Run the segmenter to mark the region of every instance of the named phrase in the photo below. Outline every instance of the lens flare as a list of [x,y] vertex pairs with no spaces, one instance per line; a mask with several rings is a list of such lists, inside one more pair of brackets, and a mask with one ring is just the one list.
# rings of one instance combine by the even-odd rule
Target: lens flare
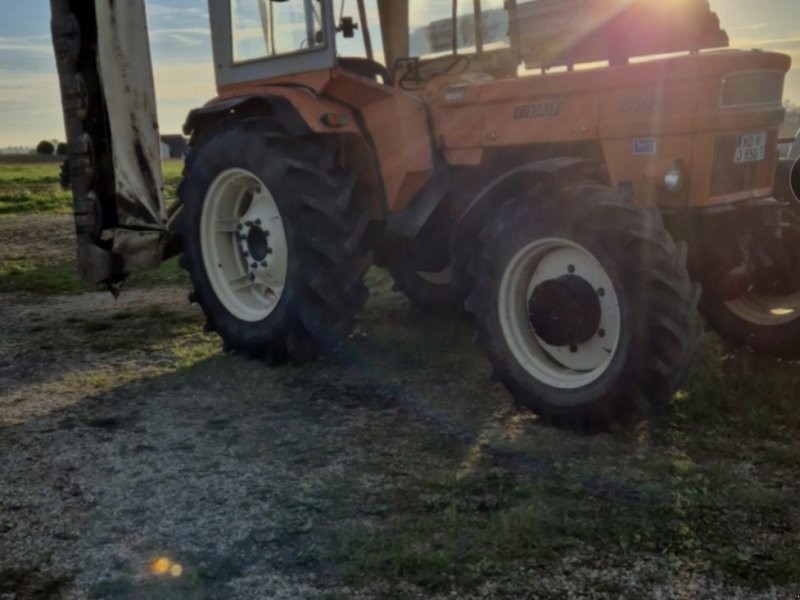
[[167,573],[173,566],[170,560],[164,557],[162,557],[157,559],[151,564],[150,569],[151,573],[158,575],[162,575]]

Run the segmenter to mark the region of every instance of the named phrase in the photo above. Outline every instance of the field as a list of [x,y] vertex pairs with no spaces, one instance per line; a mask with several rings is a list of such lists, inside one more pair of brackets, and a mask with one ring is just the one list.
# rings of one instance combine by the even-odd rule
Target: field
[[[202,334],[202,314],[186,302],[188,282],[173,261],[160,271],[136,276],[118,301],[76,281],[69,197],[58,189],[58,165],[0,165],[0,456],[0,598],[499,598],[796,598],[800,588],[800,365],[731,352],[711,333],[703,338],[690,381],[667,415],[629,431],[583,437],[543,427],[534,416],[514,410],[507,393],[493,382],[467,323],[429,319],[413,310],[381,270],[368,273],[372,295],[357,330],[337,353],[308,365],[274,368],[222,352],[217,338]],[[167,165],[172,195],[181,165]]]

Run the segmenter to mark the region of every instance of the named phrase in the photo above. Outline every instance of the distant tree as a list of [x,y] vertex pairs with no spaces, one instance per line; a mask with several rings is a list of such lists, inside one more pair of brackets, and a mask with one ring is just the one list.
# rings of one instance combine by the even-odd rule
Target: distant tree
[[63,142],[59,142],[57,145],[56,150],[56,154],[60,156],[66,156],[68,153],[68,148],[67,144]]
[[800,129],[800,105],[792,101],[787,100],[784,104],[786,111],[786,116],[780,131],[780,137],[794,137]]
[[44,140],[37,145],[36,149],[36,153],[40,155],[53,155],[56,149],[52,142]]

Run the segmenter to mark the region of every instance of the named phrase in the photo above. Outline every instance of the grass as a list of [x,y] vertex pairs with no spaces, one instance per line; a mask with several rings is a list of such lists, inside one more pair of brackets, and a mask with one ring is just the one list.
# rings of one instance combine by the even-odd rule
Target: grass
[[[35,261],[32,259],[0,261],[0,290],[11,292],[26,292],[44,294],[72,294],[94,291],[98,289],[82,281],[78,277],[74,259],[51,263]],[[126,280],[125,289],[146,288],[161,285],[188,285],[188,276],[180,268],[176,257],[162,264],[158,270],[137,272]]]
[[[72,197],[71,192],[62,190],[59,181],[60,162],[36,163],[6,163],[0,162],[0,217],[33,213],[42,214],[65,213],[71,210]],[[16,258],[0,260],[0,289],[5,291],[30,292],[48,294],[80,293],[96,289],[78,279],[74,258],[71,254],[67,259],[47,260],[28,258]],[[188,279],[178,266],[176,259],[164,263],[158,270],[136,273],[127,280],[126,287],[147,287],[157,285],[186,284]],[[175,198],[175,191],[181,178],[183,163],[179,160],[164,161],[165,196],[169,200]]]
[[[62,189],[59,182],[60,162],[32,163],[7,163],[0,161],[0,215],[36,213],[70,212],[72,204],[72,193]],[[165,186],[164,191],[167,202],[174,200],[176,188],[180,181],[183,167],[182,160],[168,160],[163,163],[164,180]]]
[[[505,391],[483,387],[484,372],[474,372],[480,354],[463,348],[468,327],[427,321],[414,327],[392,305],[390,318],[371,317],[370,335],[377,347],[395,337],[413,352],[415,338],[440,373],[434,376],[448,381],[441,394],[429,392],[418,399],[427,411],[445,412],[478,433],[474,447],[465,448],[457,469],[411,472],[403,480],[376,492],[379,504],[391,507],[382,521],[353,529],[341,545],[339,558],[346,563],[350,584],[356,588],[380,581],[389,595],[403,595],[409,586],[459,595],[475,594],[490,580],[499,597],[538,597],[548,592],[542,578],[561,569],[568,558],[571,578],[579,581],[577,572],[610,574],[602,586],[596,580],[579,584],[616,597],[649,597],[651,588],[630,589],[623,583],[632,564],[655,565],[651,583],[670,585],[696,576],[753,591],[800,584],[800,546],[797,542],[799,510],[795,499],[800,491],[800,450],[796,442],[800,428],[800,370],[796,364],[760,358],[745,352],[732,352],[712,333],[703,339],[687,389],[679,394],[669,415],[629,431],[585,438],[544,428],[508,409]],[[458,367],[435,357],[458,356]],[[404,386],[408,394],[418,393],[411,381]]]
[[61,189],[59,182],[60,164],[44,163],[46,164],[0,164],[0,215],[52,212],[66,212],[70,210],[72,200],[71,193]]
[[654,486],[647,495],[633,487],[629,493],[595,490],[568,475],[531,483],[509,471],[488,466],[460,479],[447,472],[420,482],[420,487],[394,505],[400,508],[385,530],[348,548],[363,576],[382,576],[410,582],[428,589],[474,588],[491,576],[510,575],[521,567],[554,568],[568,554],[626,558],[667,555],[697,566],[701,572],[722,574],[727,581],[759,587],[798,582],[800,550],[777,547],[768,534],[749,536],[742,533],[773,528],[779,532],[790,523],[793,505],[789,498],[759,490],[749,495],[728,487],[711,496],[703,486],[670,482]]
[[184,306],[173,309],[156,305],[140,310],[124,310],[102,317],[73,319],[72,324],[85,339],[86,346],[92,350],[101,353],[135,351],[152,351],[167,344],[175,344],[177,340],[181,340],[180,347],[188,340],[193,340],[202,330],[202,316],[196,312],[188,312]]
[[25,292],[49,294],[77,293],[91,291],[92,287],[78,279],[74,261],[41,264],[31,259],[19,259],[0,262],[0,290],[7,292]]

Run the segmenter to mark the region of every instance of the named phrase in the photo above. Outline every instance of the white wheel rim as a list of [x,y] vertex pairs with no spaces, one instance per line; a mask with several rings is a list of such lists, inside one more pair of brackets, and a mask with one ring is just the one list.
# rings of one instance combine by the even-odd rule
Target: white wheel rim
[[200,241],[205,270],[217,298],[234,317],[248,322],[260,321],[272,314],[282,297],[286,282],[289,256],[287,239],[280,212],[272,194],[260,179],[249,171],[239,168],[226,170],[218,175],[209,188],[203,204],[200,227]]
[[[538,240],[522,248],[508,264],[503,274],[499,291],[498,304],[501,328],[506,341],[517,362],[533,377],[544,384],[560,389],[577,389],[596,381],[607,370],[618,350],[621,331],[621,315],[617,292],[607,272],[601,264],[588,250],[568,240],[552,238]],[[570,347],[550,346],[535,333],[528,314],[528,304],[535,288],[543,282],[560,278],[568,273],[582,278],[597,291],[601,309],[600,323],[595,335],[584,343]]]
[[726,303],[727,308],[741,319],[753,324],[770,327],[784,325],[793,321],[800,317],[800,298],[797,293],[784,298],[763,297],[751,294],[743,298]]
[[[800,318],[800,291],[781,297],[763,296],[753,292],[741,298],[726,303],[727,308],[738,317],[750,323],[761,326],[774,327],[784,325]],[[800,232],[800,218],[792,212],[785,211],[781,214],[796,230]]]

